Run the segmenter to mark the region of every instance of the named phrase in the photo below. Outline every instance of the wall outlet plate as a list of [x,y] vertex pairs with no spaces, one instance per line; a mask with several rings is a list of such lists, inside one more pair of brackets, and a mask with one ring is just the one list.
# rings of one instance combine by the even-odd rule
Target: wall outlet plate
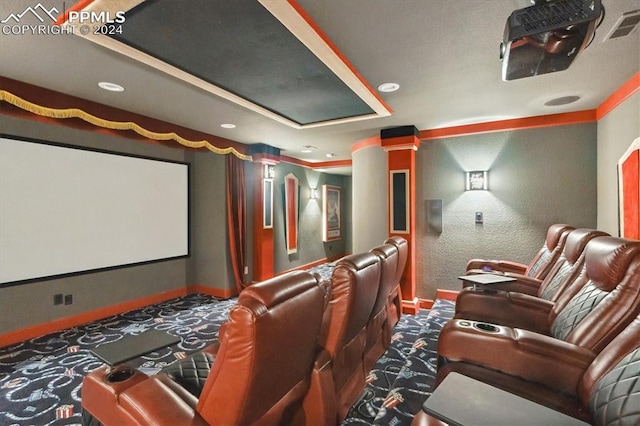
[[481,212],[476,212],[475,215],[475,223],[483,223],[483,213]]

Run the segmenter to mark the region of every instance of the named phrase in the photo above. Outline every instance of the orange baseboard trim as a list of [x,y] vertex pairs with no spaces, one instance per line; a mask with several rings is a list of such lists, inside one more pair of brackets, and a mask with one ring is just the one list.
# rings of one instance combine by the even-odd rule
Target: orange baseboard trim
[[191,285],[187,287],[187,293],[190,294],[197,293],[209,295],[217,298],[226,299],[237,296],[237,292],[235,288],[229,288],[223,289],[205,286],[195,284],[197,285]]
[[419,312],[420,308],[420,304],[418,299],[417,298],[413,300],[402,300],[402,313],[405,314],[415,315]]
[[430,309],[433,307],[434,301],[435,300],[427,299],[423,299],[419,298],[418,301],[420,308],[425,309]]
[[153,304],[158,303],[175,298],[187,295],[187,288],[183,287],[154,295],[145,297],[79,314],[67,317],[41,324],[14,331],[0,335],[0,347],[6,346],[62,330],[102,319]]
[[456,301],[459,291],[447,290],[438,289],[437,292],[436,297],[439,299],[454,301]]

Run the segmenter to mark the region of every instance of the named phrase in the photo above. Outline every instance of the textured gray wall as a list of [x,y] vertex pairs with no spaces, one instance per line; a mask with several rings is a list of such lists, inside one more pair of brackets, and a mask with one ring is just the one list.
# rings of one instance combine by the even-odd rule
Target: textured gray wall
[[[456,277],[463,273],[467,261],[473,257],[507,259],[527,263],[542,245],[548,227],[554,223],[566,223],[579,227],[596,227],[596,123],[502,132],[443,139],[423,142],[417,156],[417,297],[433,299],[437,289],[459,290],[460,284]],[[443,230],[440,234],[428,230],[426,224],[426,202],[430,199],[443,199]],[[489,170],[489,191],[464,191],[464,171]],[[478,210],[484,213],[484,224],[475,224],[475,214]]]
[[636,92],[608,114],[599,120],[597,132],[598,178],[598,228],[613,235],[619,235],[617,166],[618,160],[636,138],[640,137],[640,92]]
[[352,156],[352,192],[353,242],[352,253],[365,252],[380,244],[388,237],[387,174],[387,154],[380,146],[373,146],[357,150]]
[[[275,274],[286,271],[321,259],[344,255],[350,243],[349,238],[351,231],[351,212],[347,208],[349,204],[351,182],[351,177],[323,173],[299,166],[286,163],[280,163],[275,168],[274,215],[274,248]],[[284,177],[292,172],[298,179],[300,189],[299,196],[298,252],[288,255],[286,249],[284,226],[284,200],[283,191]],[[322,242],[322,188],[324,184],[334,185],[342,188],[341,214],[342,222],[342,239],[329,242]],[[314,200],[309,199],[311,187],[316,187],[321,198]]]
[[[3,302],[0,326],[0,333],[23,328],[121,303],[183,287],[187,284],[187,259],[179,259],[74,276],[9,287],[0,288],[0,298]],[[65,127],[0,115],[0,127],[3,133],[23,137],[44,140],[112,151],[178,161],[185,161],[185,152],[181,150],[114,137],[103,134],[91,133]],[[53,305],[53,297],[55,293],[72,294],[74,301],[72,305]]]

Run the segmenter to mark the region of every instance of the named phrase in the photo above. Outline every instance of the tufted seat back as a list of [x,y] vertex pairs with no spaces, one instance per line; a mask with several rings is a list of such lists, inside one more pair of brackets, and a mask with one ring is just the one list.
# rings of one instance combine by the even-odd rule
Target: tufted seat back
[[542,280],[546,277],[562,253],[567,236],[575,228],[565,224],[554,224],[548,228],[544,244],[532,259],[528,265],[506,260],[495,260],[473,259],[468,262],[466,268],[466,274],[485,272],[487,271],[519,273],[525,276]]
[[568,292],[560,297],[550,313],[551,326],[550,333],[553,337],[587,348],[597,353],[635,317],[640,310],[640,241],[623,239],[609,236],[592,239],[586,246],[584,267],[580,275],[572,285],[580,288],[573,296]]
[[572,283],[580,272],[583,266],[585,257],[585,249],[588,242],[597,237],[602,236],[610,236],[607,233],[592,229],[580,228],[572,231],[568,234],[562,253],[554,266],[542,283],[538,292],[538,296],[546,300],[555,302],[563,291]]
[[398,250],[396,246],[391,244],[384,244],[373,248],[370,252],[378,256],[381,266],[380,281],[377,295],[367,327],[367,335],[365,351],[365,362],[364,366],[366,374],[374,365],[376,361],[384,352],[389,345],[391,336],[387,325],[388,317],[387,305],[392,291],[397,284],[395,280],[397,271],[398,261]]
[[364,364],[363,364],[366,342],[366,329],[377,297],[381,271],[380,259],[372,253],[361,253],[348,256],[338,261],[332,275],[332,283],[331,298],[325,314],[329,316],[325,324],[321,344],[328,353],[332,361],[332,372],[338,420],[344,420],[350,407],[358,397],[365,385]]

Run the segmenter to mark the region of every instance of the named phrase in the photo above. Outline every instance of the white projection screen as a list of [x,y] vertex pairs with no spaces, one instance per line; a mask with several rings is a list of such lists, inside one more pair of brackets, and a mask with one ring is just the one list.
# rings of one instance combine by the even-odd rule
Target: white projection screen
[[17,284],[27,281],[189,256],[189,164],[143,158],[25,140],[3,136],[0,140],[0,286]]

